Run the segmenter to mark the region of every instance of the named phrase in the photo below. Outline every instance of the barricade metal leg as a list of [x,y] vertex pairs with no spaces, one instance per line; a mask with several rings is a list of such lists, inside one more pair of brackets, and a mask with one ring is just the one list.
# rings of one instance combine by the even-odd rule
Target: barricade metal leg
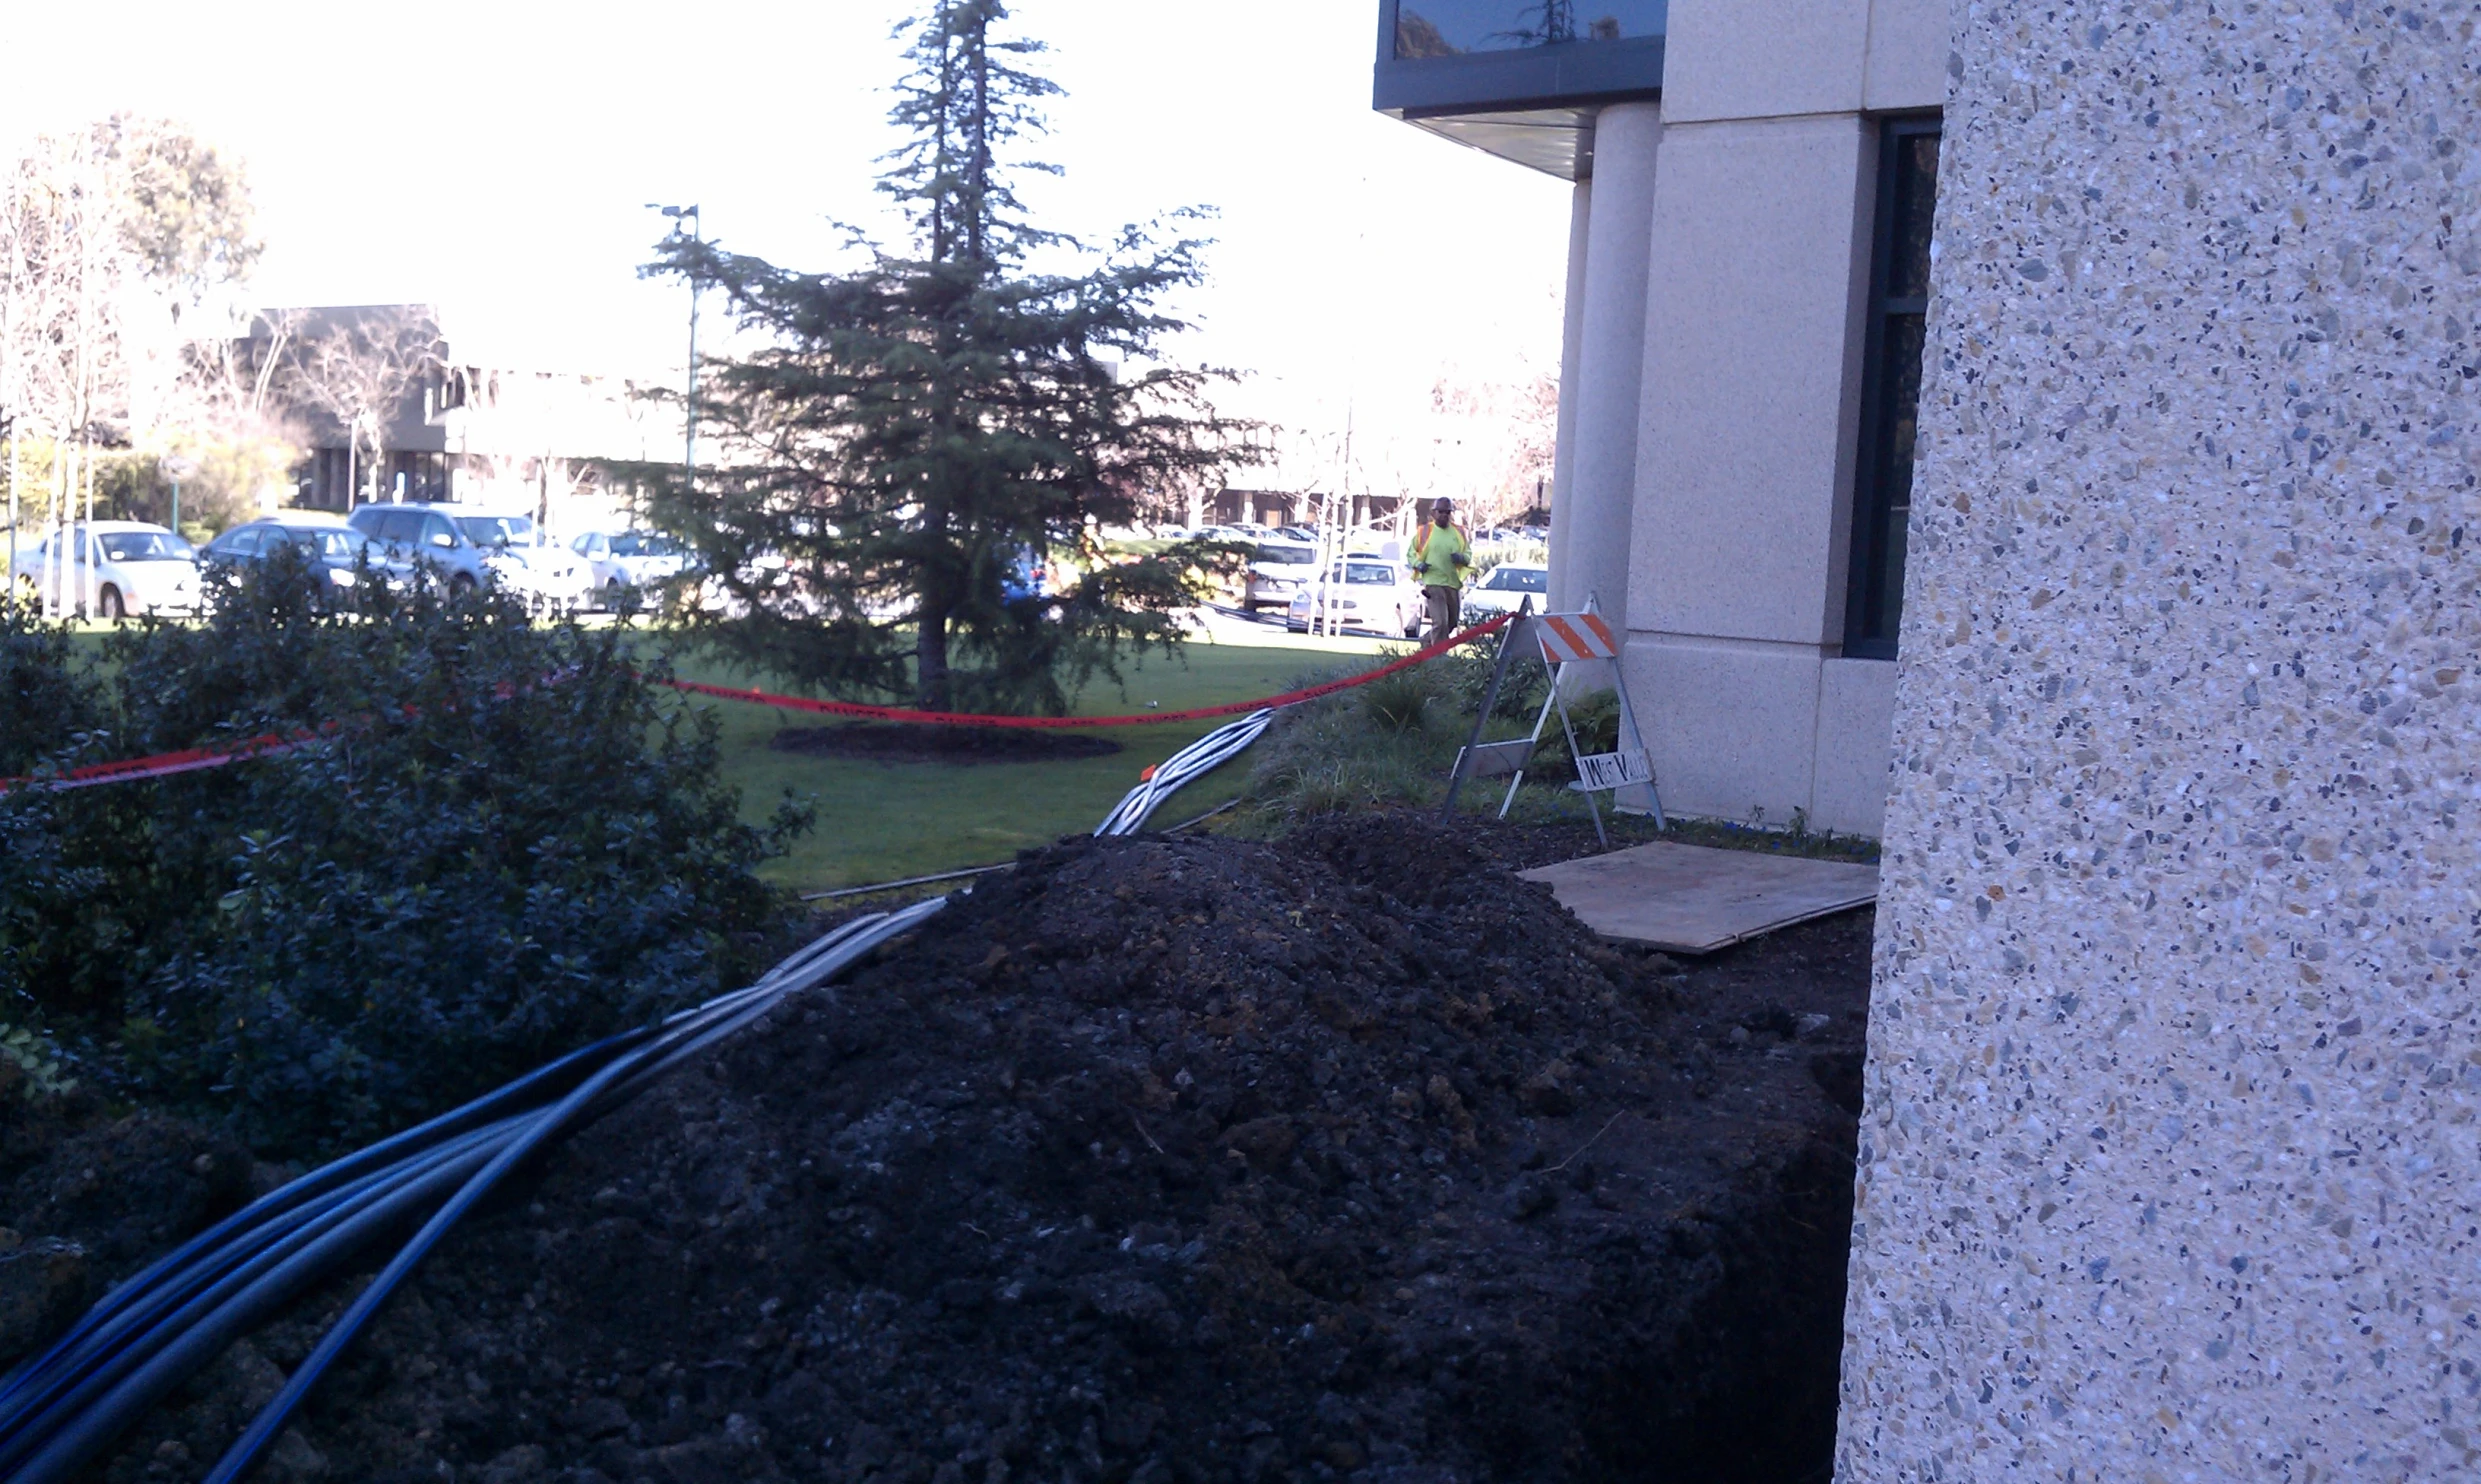
[[[1660,800],[1658,784],[1651,774],[1651,752],[1633,715],[1633,707],[1624,675],[1620,673],[1620,660],[1613,659],[1615,686],[1619,700],[1623,725],[1627,735],[1622,739],[1624,746],[1631,742],[1647,760],[1649,776],[1645,785],[1657,828],[1666,832],[1668,827]],[[1619,807],[1619,791],[1614,791],[1615,812]]]
[[[1529,738],[1531,745],[1537,746],[1554,704],[1554,696],[1547,694]],[[1499,819],[1504,819],[1523,780],[1525,770],[1519,767],[1513,776],[1499,812]],[[1557,667],[1546,664],[1546,670],[1550,677],[1550,683],[1555,691],[1559,678]]]
[[1530,595],[1522,599],[1514,621],[1502,635],[1491,675],[1467,747],[1458,754],[1443,808],[1443,818],[1453,818],[1460,790],[1493,711],[1520,636],[1531,613]]
[[[1557,703],[1572,760],[1583,756],[1575,735],[1571,719],[1563,699],[1559,695],[1559,676],[1554,674],[1552,699]],[[1600,817],[1599,807],[1591,788],[1579,788],[1580,792],[1587,802],[1599,843],[1607,850],[1610,844]],[[1580,783],[1585,781],[1580,775]]]

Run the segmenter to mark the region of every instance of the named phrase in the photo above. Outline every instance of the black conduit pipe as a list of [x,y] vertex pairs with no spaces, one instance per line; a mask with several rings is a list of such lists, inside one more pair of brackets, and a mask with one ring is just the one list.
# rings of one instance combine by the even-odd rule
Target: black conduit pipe
[[[788,994],[812,988],[948,905],[942,896],[893,913],[862,916],[803,948],[751,986],[576,1051],[473,1101],[305,1175],[191,1239],[117,1288],[44,1352],[0,1378],[0,1470],[12,1484],[63,1484],[173,1389],[342,1266],[386,1231],[446,1198],[357,1298],[208,1476],[208,1484],[238,1484],[335,1360],[446,1232],[526,1159],[632,1097],[663,1075],[759,1018]],[[1264,710],[1215,730],[1174,754],[1117,806],[1094,833],[1103,837],[1134,834],[1170,794],[1242,752],[1264,732],[1274,713]]]

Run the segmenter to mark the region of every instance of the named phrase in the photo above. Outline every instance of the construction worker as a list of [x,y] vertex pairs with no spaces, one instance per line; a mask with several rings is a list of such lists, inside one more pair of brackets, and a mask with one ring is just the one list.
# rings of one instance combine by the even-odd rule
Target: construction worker
[[1454,633],[1460,620],[1461,591],[1466,572],[1472,564],[1470,540],[1454,523],[1452,501],[1441,497],[1432,504],[1432,520],[1414,536],[1407,556],[1414,578],[1423,587],[1428,619],[1427,643],[1436,643]]

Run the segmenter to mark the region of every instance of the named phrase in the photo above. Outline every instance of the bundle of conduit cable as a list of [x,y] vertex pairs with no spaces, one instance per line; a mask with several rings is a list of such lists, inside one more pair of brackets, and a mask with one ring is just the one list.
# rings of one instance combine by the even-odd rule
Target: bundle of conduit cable
[[447,1230],[529,1155],[613,1109],[685,1061],[764,1014],[787,995],[814,987],[946,906],[945,897],[850,922],[798,952],[750,987],[579,1050],[482,1098],[295,1180],[207,1231],[114,1290],[53,1346],[0,1381],[0,1476],[18,1484],[68,1479],[180,1382],[353,1258],[368,1242],[446,1198],[357,1299],[208,1476],[217,1482],[241,1479],[333,1360]]
[[1143,782],[1130,792],[1094,832],[1098,836],[1128,835],[1142,828],[1155,809],[1174,792],[1250,747],[1265,731],[1277,714],[1273,709],[1259,710],[1218,728],[1186,746],[1152,770]]
[[[354,1301],[207,1476],[207,1484],[232,1484],[246,1476],[335,1360],[447,1231],[523,1161],[617,1107],[678,1066],[759,1018],[788,995],[814,988],[947,906],[943,895],[897,911],[858,918],[813,942],[746,988],[578,1050],[481,1098],[301,1177],[219,1223],[117,1287],[51,1347],[0,1379],[0,1476],[14,1484],[53,1484],[73,1477],[161,1399],[283,1308],[350,1264],[372,1243],[429,1208],[431,1215]],[[1098,836],[1133,835],[1172,793],[1248,748],[1274,719],[1270,708],[1221,727],[1176,752],[1130,792],[1095,831]]]

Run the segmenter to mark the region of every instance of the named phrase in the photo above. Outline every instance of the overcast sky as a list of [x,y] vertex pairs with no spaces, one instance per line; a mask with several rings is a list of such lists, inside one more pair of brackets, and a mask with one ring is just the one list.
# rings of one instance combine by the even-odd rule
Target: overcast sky
[[[461,356],[518,365],[654,373],[680,365],[685,291],[634,278],[663,224],[643,202],[700,203],[710,235],[790,267],[824,267],[838,242],[826,219],[871,220],[898,48],[889,33],[906,8],[889,0],[710,0],[659,19],[649,8],[442,0],[388,7],[247,0],[93,0],[14,9],[10,87],[0,91],[0,140],[125,109],[174,116],[247,162],[268,250],[250,291],[264,304],[432,301],[445,309]],[[1258,0],[1250,5],[1127,0],[1020,0],[1016,26],[1053,47],[1038,66],[1069,90],[1039,151],[1067,176],[1026,185],[1050,223],[1090,237],[1182,205],[1216,207],[1214,285],[1190,307],[1206,321],[1205,356],[1259,373],[1267,397],[1400,399],[1449,362],[1483,374],[1527,362],[1555,370],[1568,186],[1376,116],[1368,107],[1375,0]]]

